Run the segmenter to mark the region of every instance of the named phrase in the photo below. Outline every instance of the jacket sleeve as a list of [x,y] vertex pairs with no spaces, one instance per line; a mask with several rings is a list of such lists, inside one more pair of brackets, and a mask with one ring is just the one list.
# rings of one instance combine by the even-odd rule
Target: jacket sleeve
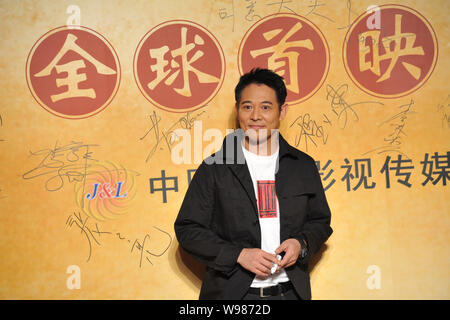
[[237,259],[243,247],[238,246],[222,239],[212,229],[212,215],[214,214],[215,196],[215,190],[214,175],[213,171],[214,165],[209,165],[203,162],[196,171],[186,193],[174,225],[176,236],[181,246],[196,259],[209,267],[228,275],[232,274],[236,270],[237,264]]
[[312,162],[311,168],[313,176],[313,182],[314,194],[308,199],[308,211],[307,220],[299,234],[294,237],[302,243],[306,242],[307,246],[307,253],[303,258],[299,257],[300,261],[305,264],[310,260],[311,256],[318,252],[327,239],[329,238],[333,231],[330,225],[331,219],[331,213],[327,202],[320,175],[313,159]]

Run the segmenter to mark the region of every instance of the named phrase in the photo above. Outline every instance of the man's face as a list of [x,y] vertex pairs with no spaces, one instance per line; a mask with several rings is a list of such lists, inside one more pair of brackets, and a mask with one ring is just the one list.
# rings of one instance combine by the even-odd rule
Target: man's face
[[273,130],[279,130],[280,122],[285,116],[287,111],[287,105],[285,104],[279,108],[275,90],[263,84],[252,83],[245,87],[241,93],[241,98],[237,106],[237,119],[240,125],[240,127],[246,134],[246,147],[248,147],[248,143],[255,145],[258,145],[262,143],[269,143],[273,133]]

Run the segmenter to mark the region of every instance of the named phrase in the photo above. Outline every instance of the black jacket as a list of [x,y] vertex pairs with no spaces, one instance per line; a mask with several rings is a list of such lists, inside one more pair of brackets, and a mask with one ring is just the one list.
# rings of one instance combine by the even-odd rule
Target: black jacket
[[[196,171],[187,191],[175,223],[175,232],[180,245],[189,253],[202,263],[206,264],[206,270],[199,299],[240,299],[245,295],[253,280],[254,274],[241,267],[236,261],[243,248],[261,248],[261,238],[256,198],[250,174],[241,148],[242,130],[239,129],[225,137],[222,147],[218,152],[205,159]],[[311,294],[308,264],[311,255],[317,252],[332,233],[330,225],[331,214],[326,199],[319,174],[315,162],[311,157],[289,145],[280,134],[279,139],[279,155],[275,180],[276,192],[279,204],[280,224],[280,243],[289,238],[307,241],[308,254],[303,258],[299,258],[296,264],[286,269],[289,278],[302,299],[311,299]]]

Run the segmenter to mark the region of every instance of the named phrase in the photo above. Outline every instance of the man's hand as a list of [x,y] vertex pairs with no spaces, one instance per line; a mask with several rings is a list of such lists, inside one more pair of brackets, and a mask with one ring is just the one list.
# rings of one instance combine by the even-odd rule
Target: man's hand
[[280,269],[284,268],[289,267],[295,264],[297,260],[301,250],[301,245],[299,241],[295,239],[291,238],[286,240],[277,248],[275,252],[276,254],[280,254],[281,252],[285,252],[284,256],[280,263],[278,263],[277,273]]
[[244,248],[241,252],[237,260],[240,265],[247,270],[261,277],[266,277],[271,275],[271,269],[274,263],[280,263],[280,261],[276,259],[276,255],[269,253],[257,248]]

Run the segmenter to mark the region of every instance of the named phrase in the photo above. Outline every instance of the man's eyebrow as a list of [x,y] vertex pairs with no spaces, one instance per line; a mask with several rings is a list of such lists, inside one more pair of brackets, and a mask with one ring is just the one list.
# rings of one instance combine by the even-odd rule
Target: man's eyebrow
[[[252,101],[248,100],[243,100],[245,101],[241,101],[240,104],[247,103],[252,103]],[[269,104],[273,105],[274,104],[270,101],[263,101],[260,103]]]

